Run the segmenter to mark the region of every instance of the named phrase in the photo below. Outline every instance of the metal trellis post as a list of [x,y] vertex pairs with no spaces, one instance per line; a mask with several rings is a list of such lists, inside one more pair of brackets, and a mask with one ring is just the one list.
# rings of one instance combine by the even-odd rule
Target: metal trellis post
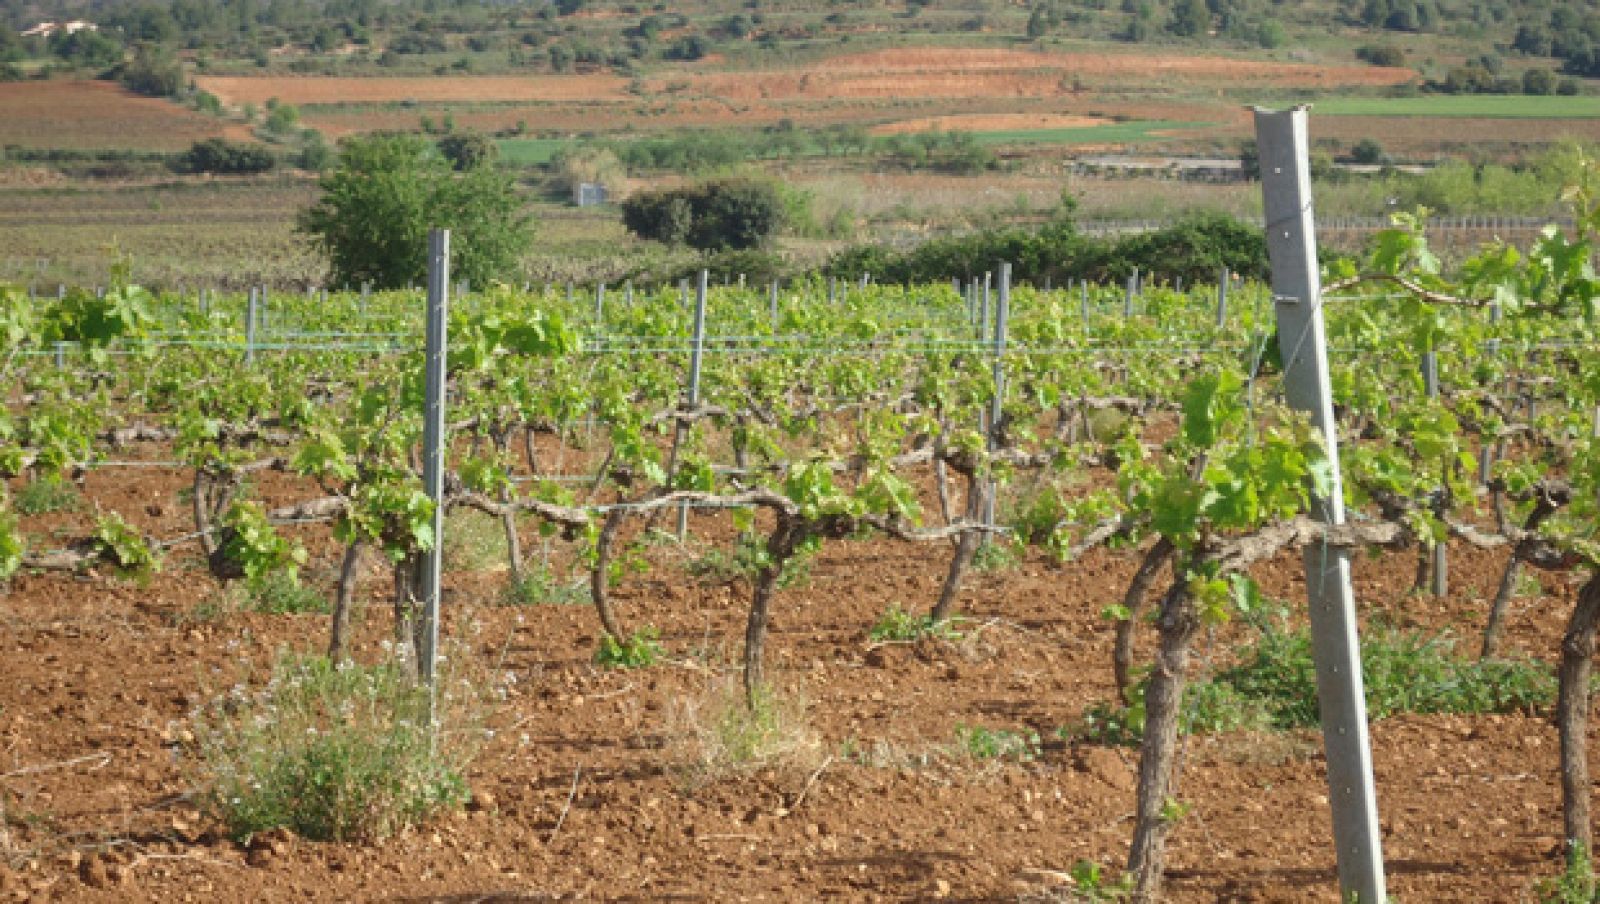
[[[991,403],[987,432],[987,445],[991,454],[997,449],[1002,424],[1006,374],[1004,358],[1006,352],[1011,288],[1012,266],[1009,262],[1001,262],[999,269],[999,285],[995,313],[993,343],[993,374],[994,394]],[[989,479],[989,491],[985,500],[983,517],[985,526],[994,526],[996,499],[998,487],[997,480],[991,475]],[[989,535],[985,533],[983,541],[986,545],[989,541]]]
[[[705,318],[709,275],[707,270],[701,270],[699,278],[695,303],[687,404],[691,410],[698,405],[700,400],[700,385],[703,349],[705,336]],[[688,505],[680,505],[678,511],[677,538],[680,543],[686,539],[688,524]]]
[[258,297],[256,288],[251,288],[248,293],[245,322],[245,360],[246,364],[253,363],[255,355],[255,345],[258,314]]
[[[1333,476],[1329,496],[1312,498],[1312,515],[1327,524],[1341,524],[1344,518],[1335,421],[1332,406],[1313,219],[1306,108],[1285,111],[1256,110],[1254,116],[1262,180],[1267,240],[1287,399],[1291,407],[1309,414],[1313,426],[1322,432]],[[1342,898],[1369,904],[1381,904],[1386,898],[1380,833],[1348,549],[1317,546],[1304,551],[1311,631],[1326,756],[1330,806]]]
[[1219,270],[1217,297],[1216,326],[1219,330],[1226,327],[1228,295],[1230,276],[1228,269],[1225,265]]
[[434,229],[429,232],[429,269],[425,350],[425,394],[423,450],[423,479],[425,491],[433,501],[433,546],[424,554],[420,575],[422,601],[418,671],[420,678],[432,691],[437,658],[444,521],[444,477],[447,344],[450,238],[449,230]]
[[[1448,595],[1448,554],[1447,545],[1443,542],[1436,542],[1431,551],[1431,592],[1437,598],[1442,598]],[[1422,355],[1421,370],[1426,394],[1429,399],[1437,399],[1440,393],[1438,360],[1436,352],[1430,350]]]

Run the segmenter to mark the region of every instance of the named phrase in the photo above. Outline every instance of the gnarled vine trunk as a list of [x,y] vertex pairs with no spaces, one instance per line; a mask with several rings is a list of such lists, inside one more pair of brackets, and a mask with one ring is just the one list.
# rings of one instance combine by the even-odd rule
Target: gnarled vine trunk
[[783,571],[803,542],[810,536],[811,530],[800,517],[779,512],[777,524],[767,541],[768,563],[758,571],[755,577],[750,610],[748,614],[745,640],[743,681],[747,707],[754,710],[765,684],[764,665],[764,648],[770,617],[770,605]]
[[1486,623],[1480,656],[1486,659],[1496,655],[1503,630],[1504,618],[1515,592],[1524,562],[1535,553],[1541,543],[1536,531],[1542,523],[1570,500],[1570,490],[1564,486],[1547,486],[1542,488],[1523,526],[1524,536],[1515,545],[1505,567]]
[[362,544],[358,539],[348,545],[342,558],[331,621],[329,660],[336,664],[346,659],[351,610],[359,572]]
[[393,570],[394,584],[395,643],[397,655],[406,675],[414,681],[419,675],[422,621],[421,617],[422,601],[416,594],[421,585],[420,574],[423,559],[414,553],[396,563]]
[[1596,647],[1596,628],[1600,615],[1600,572],[1596,572],[1582,587],[1562,640],[1557,713],[1560,748],[1564,835],[1569,861],[1592,848],[1590,799],[1593,789],[1589,777],[1586,747],[1586,733],[1591,699],[1590,680]]
[[1177,580],[1163,598],[1159,622],[1160,644],[1145,695],[1146,716],[1141,752],[1133,840],[1127,870],[1134,880],[1133,901],[1145,904],[1159,900],[1167,835],[1172,824],[1168,804],[1173,793],[1182,696],[1187,682],[1192,644],[1201,623],[1186,582]]
[[[983,533],[973,530],[967,530],[962,533],[957,543],[938,599],[930,614],[930,619],[936,623],[944,621],[952,615],[963,577],[983,539]],[[992,484],[970,473],[966,474],[968,489],[966,504],[966,516],[970,521],[979,518],[984,510]]]
[[609,592],[609,573],[615,543],[627,513],[625,509],[614,508],[607,512],[597,539],[594,562],[591,571],[591,596],[604,631],[618,642],[625,638],[626,634],[612,604]]
[[1117,622],[1112,658],[1114,677],[1119,698],[1125,706],[1133,704],[1131,698],[1134,638],[1143,611],[1150,596],[1151,585],[1172,556],[1174,547],[1168,538],[1159,537],[1143,557],[1126,591],[1123,602],[1128,617]]

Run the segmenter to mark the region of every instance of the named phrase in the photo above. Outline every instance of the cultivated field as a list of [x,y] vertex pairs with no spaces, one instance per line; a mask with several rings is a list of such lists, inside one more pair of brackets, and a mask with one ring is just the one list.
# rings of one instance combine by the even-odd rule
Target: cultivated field
[[139,96],[111,82],[58,80],[40,82],[0,82],[0,146],[17,145],[27,148],[109,149],[172,151],[185,149],[196,140],[223,135],[224,127],[218,119],[182,108],[166,100]]
[[[379,128],[413,127],[421,115],[437,116],[448,110],[460,125],[497,131],[519,123],[534,131],[612,132],[710,126],[752,126],[788,119],[803,124],[858,122],[896,130],[914,130],[948,116],[974,131],[1016,132],[1008,117],[1047,121],[1110,117],[1208,122],[1218,119],[1206,94],[1266,89],[1324,92],[1398,85],[1416,77],[1411,70],[1352,65],[1316,65],[1176,54],[1147,55],[1098,51],[1069,53],[950,48],[937,50],[899,49],[832,57],[801,66],[743,71],[671,67],[631,82],[611,75],[502,77],[447,76],[435,78],[201,77],[196,83],[231,104],[262,104],[272,97],[304,107],[307,121],[336,135]],[[1168,96],[1197,95],[1186,116],[1126,111],[1120,101],[1158,89]]]
[[[476,673],[493,696],[467,806],[378,843],[310,842],[276,830],[235,838],[198,808],[197,709],[247,707],[280,651],[323,649],[330,627],[321,609],[348,574],[356,662],[393,657],[394,554],[416,555],[415,538],[386,529],[353,558],[322,499],[378,519],[388,487],[410,488],[409,441],[380,450],[389,468],[295,473],[390,426],[363,421],[373,400],[412,379],[414,358],[328,348],[329,338],[417,337],[417,294],[390,293],[315,302],[275,295],[262,351],[240,363],[242,298],[144,300],[177,343],[99,365],[20,343],[29,395],[9,399],[20,420],[84,431],[85,467],[8,444],[6,461],[33,463],[6,483],[30,557],[0,599],[11,655],[0,662],[0,738],[6,752],[0,890],[80,901],[499,900],[1071,900],[1085,861],[1118,871],[1127,853],[1140,749],[1114,727],[1113,619],[1146,548],[1096,543],[1064,562],[1042,547],[1005,544],[967,564],[955,621],[923,634],[895,634],[928,610],[952,573],[948,539],[894,535],[875,507],[916,505],[922,528],[969,526],[963,479],[942,480],[927,459],[886,453],[930,448],[900,425],[927,412],[962,432],[988,400],[990,345],[972,341],[974,310],[947,285],[831,291],[815,281],[783,291],[776,319],[765,291],[713,291],[704,410],[763,412],[738,486],[712,475],[713,492],[795,494],[818,508],[784,518],[849,518],[792,571],[755,564],[751,537],[777,536],[777,515],[763,509],[742,528],[722,505],[691,514],[682,546],[636,511],[607,542],[626,566],[607,570],[586,530],[542,531],[572,510],[531,506],[509,520],[531,582],[513,584],[504,522],[460,488],[444,532],[446,674]],[[1358,556],[1353,579],[1365,638],[1405,652],[1375,661],[1373,747],[1391,892],[1403,902],[1521,901],[1560,867],[1561,805],[1551,672],[1584,570],[1530,571],[1516,585],[1491,681],[1445,714],[1427,708],[1467,683],[1445,670],[1474,657],[1509,552],[1450,541],[1448,592],[1416,590],[1419,546]],[[1246,451],[1284,461],[1272,373],[1245,389],[1247,352],[1272,335],[1266,286],[1239,285],[1229,321],[1214,328],[1214,289],[1148,290],[1129,314],[1120,288],[1015,294],[1004,431],[992,454],[1018,468],[1005,479],[999,521],[1019,526],[1050,500],[1112,499],[1117,482],[1179,481],[1200,449],[1195,387],[1216,386],[1216,465],[1255,490],[1282,493],[1279,471],[1251,471]],[[667,435],[640,427],[680,397],[690,316],[671,289],[591,315],[588,299],[492,292],[459,302],[452,412],[475,411],[448,460],[458,467],[508,426],[516,496],[581,485],[572,505],[654,497],[619,461],[664,461]],[[1320,737],[1210,686],[1180,747],[1165,900],[1337,902]],[[1511,465],[1542,463],[1547,442],[1589,416],[1582,334],[1536,317],[1500,325],[1498,352],[1483,353],[1481,311],[1430,312],[1448,395],[1426,401],[1401,327],[1412,314],[1380,294],[1331,314],[1343,417],[1374,428],[1346,430],[1348,481],[1389,486],[1413,440],[1380,429],[1419,410],[1450,426],[1427,440],[1465,452],[1482,440],[1443,407],[1522,378],[1538,408],[1501,452]],[[200,552],[197,519],[215,487],[237,477],[236,489],[306,551],[300,596],[267,596],[227,578]],[[1259,592],[1193,637],[1197,685],[1304,631],[1305,563],[1287,549],[1247,568]],[[780,699],[756,747],[740,748],[738,676],[754,585],[780,576],[766,629],[765,677]],[[648,662],[604,658],[596,573],[613,619],[653,631]],[[531,325],[615,343],[516,353],[480,344]],[[696,415],[683,468],[734,460],[737,433]],[[1289,685],[1298,711],[1309,707],[1310,664],[1302,648],[1256,682]],[[119,572],[130,537],[168,540],[154,573]],[[815,491],[793,477],[838,455],[875,455],[869,472],[845,463]],[[112,511],[129,526],[122,551],[93,545],[64,565],[74,539],[101,536]],[[1138,680],[1159,630],[1132,619]],[[208,412],[255,411],[249,426],[189,427]],[[1490,505],[1452,502],[1458,516],[1492,533]],[[1043,526],[1081,539],[1090,524],[1048,514]],[[1166,531],[1182,513],[1151,507]]]

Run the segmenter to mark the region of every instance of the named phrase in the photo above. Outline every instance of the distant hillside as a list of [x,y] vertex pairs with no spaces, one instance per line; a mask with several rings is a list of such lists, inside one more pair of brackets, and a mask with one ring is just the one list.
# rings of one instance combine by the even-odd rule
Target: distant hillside
[[[595,0],[543,0],[517,5],[488,0],[0,0],[0,61],[17,78],[20,63],[46,61],[92,68],[115,65],[136,45],[183,54],[205,71],[227,73],[415,74],[608,71],[630,77],[677,63],[760,65],[905,43],[1058,48],[1097,42],[1183,46],[1188,50],[1346,62],[1355,59],[1414,67],[1442,90],[1466,93],[1520,89],[1527,69],[1567,77],[1600,77],[1600,4],[1591,0],[1334,0],[1300,3],[1242,0],[925,0],[890,2],[822,0],[699,0],[668,5]],[[20,33],[46,21],[94,21],[99,30],[24,39]],[[1538,93],[1558,91],[1559,79],[1534,76]]]

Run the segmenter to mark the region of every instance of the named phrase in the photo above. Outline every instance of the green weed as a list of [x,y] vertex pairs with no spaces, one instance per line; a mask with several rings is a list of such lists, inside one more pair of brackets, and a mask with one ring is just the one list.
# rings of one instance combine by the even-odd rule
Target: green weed
[[1579,845],[1567,860],[1566,868],[1560,876],[1540,881],[1536,887],[1539,904],[1593,904],[1600,901],[1600,882],[1594,872],[1592,859],[1587,849]]
[[288,615],[315,613],[324,614],[331,611],[331,603],[320,591],[299,582],[295,575],[284,572],[271,572],[249,583],[245,607],[253,611],[265,614]]
[[959,641],[962,635],[958,627],[966,620],[956,617],[937,622],[930,616],[922,615],[906,610],[896,604],[891,606],[868,631],[869,640],[874,643],[913,642],[925,638],[930,638],[949,641]]
[[584,584],[563,583],[547,568],[537,563],[531,563],[525,570],[522,579],[508,582],[499,595],[499,603],[504,606],[565,605],[588,603],[591,599],[588,587]]
[[45,478],[30,481],[18,490],[13,498],[13,508],[19,514],[26,516],[75,511],[82,505],[81,496],[73,485],[62,480]]
[[973,554],[972,567],[981,572],[996,572],[1015,568],[1022,562],[1025,550],[1021,543],[1009,537],[996,536],[990,538],[988,542],[980,544]]
[[619,639],[609,634],[603,635],[594,657],[596,664],[609,668],[644,668],[655,664],[662,653],[657,629],[647,626],[636,631],[628,637]]
[[[1446,637],[1379,629],[1364,639],[1361,652],[1369,718],[1380,719],[1403,712],[1476,714],[1526,711],[1548,706],[1555,698],[1555,678],[1543,665],[1529,661],[1463,659],[1454,654],[1454,641]],[[1186,686],[1180,729],[1185,733],[1208,734],[1239,730],[1293,729],[1318,725],[1319,713],[1309,635],[1305,631],[1287,632],[1271,629],[1262,633],[1241,664]],[[1088,708],[1081,721],[1066,731],[1071,736],[1101,743],[1132,745],[1141,739],[1144,721],[1144,681],[1134,688],[1134,704],[1127,707],[1103,703]]]
[[956,740],[958,749],[968,757],[978,760],[1012,760],[1018,762],[1029,762],[1037,758],[1042,752],[1042,742],[1037,732],[1030,730],[1021,732],[1004,729],[990,729],[982,727],[956,726]]

